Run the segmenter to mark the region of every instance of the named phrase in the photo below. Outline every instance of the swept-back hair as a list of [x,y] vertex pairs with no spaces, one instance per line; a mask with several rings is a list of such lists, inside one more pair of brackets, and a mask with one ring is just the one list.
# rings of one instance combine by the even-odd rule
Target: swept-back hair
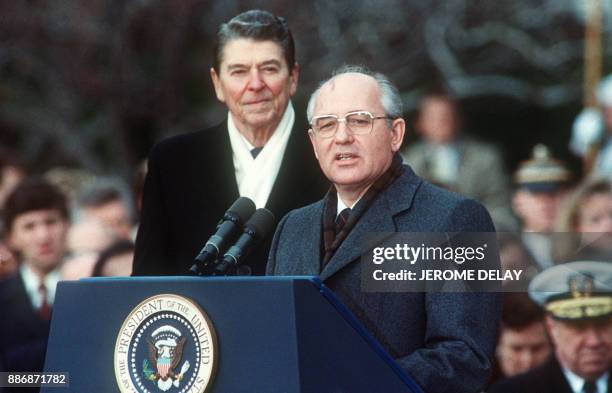
[[267,11],[261,10],[249,10],[236,16],[226,23],[221,24],[217,32],[213,46],[213,67],[218,74],[220,71],[220,65],[224,48],[231,40],[241,38],[251,39],[259,41],[272,41],[278,44],[281,48],[289,70],[291,70],[295,63],[295,46],[292,34],[284,18],[276,16]]

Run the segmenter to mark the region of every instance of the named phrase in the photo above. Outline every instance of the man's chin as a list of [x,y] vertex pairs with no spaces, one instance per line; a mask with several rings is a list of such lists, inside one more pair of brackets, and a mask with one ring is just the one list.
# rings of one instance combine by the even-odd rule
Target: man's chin
[[32,264],[40,270],[48,272],[53,270],[58,266],[61,259],[55,255],[51,256],[39,257],[37,261],[33,263]]
[[362,177],[354,176],[337,176],[332,178],[332,183],[338,188],[346,190],[359,190],[365,188],[368,183]]
[[583,365],[582,370],[585,377],[596,378],[600,376],[605,373],[608,369],[607,362],[603,361],[590,361]]
[[250,111],[245,114],[245,119],[248,124],[253,125],[259,125],[259,126],[263,125],[268,124],[273,121],[276,117],[274,111],[269,108],[263,108],[259,110]]

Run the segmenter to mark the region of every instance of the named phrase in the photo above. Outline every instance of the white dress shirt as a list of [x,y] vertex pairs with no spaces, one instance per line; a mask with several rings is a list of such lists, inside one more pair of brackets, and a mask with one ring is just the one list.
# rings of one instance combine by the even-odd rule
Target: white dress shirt
[[[585,383],[585,379],[575,374],[568,369],[562,366],[562,370],[571,388],[574,393],[583,393],[583,388]],[[608,371],[595,381],[597,388],[597,393],[607,393],[608,391],[607,384],[609,375]]]
[[[36,310],[41,307],[42,301],[39,289],[40,284],[41,284],[39,276],[31,269],[27,263],[22,263],[20,269],[20,273],[24,283],[26,291],[34,309]],[[53,305],[54,301],[57,283],[59,282],[60,278],[59,270],[56,269],[46,275],[43,281],[46,289],[47,303],[51,306]]]
[[336,217],[338,217],[338,216],[344,209],[349,208],[352,210],[357,203],[358,203],[361,198],[354,202],[350,207],[345,204],[342,200],[338,194],[337,196],[337,212]]

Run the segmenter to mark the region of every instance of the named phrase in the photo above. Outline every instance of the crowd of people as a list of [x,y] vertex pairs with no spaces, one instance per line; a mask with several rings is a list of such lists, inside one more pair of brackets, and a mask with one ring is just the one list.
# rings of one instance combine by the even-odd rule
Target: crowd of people
[[21,179],[13,184],[2,206],[2,240],[0,244],[0,305],[6,309],[7,322],[0,325],[0,365],[4,371],[41,371],[43,365],[57,283],[61,280],[72,280],[95,276],[130,276],[134,247],[131,200],[123,196],[119,183],[108,182],[91,175],[88,186],[84,182],[80,188],[66,189],[68,182],[58,183],[48,176],[29,176],[22,172]]
[[[497,147],[478,140],[462,129],[460,103],[448,92],[435,91],[422,98],[414,126],[421,140],[403,143],[405,129],[400,96],[390,80],[363,67],[346,67],[337,71],[314,92],[307,108],[293,108],[291,98],[298,87],[299,72],[291,33],[285,20],[264,11],[245,11],[220,27],[211,72],[216,97],[229,108],[227,121],[215,127],[162,141],[150,154],[145,178],[140,166],[132,188],[123,179],[100,176],[81,169],[53,168],[34,177],[23,162],[8,154],[0,154],[0,305],[11,322],[0,324],[0,371],[42,371],[57,281],[96,276],[165,275],[186,274],[203,242],[212,234],[224,211],[239,196],[249,196],[258,206],[270,209],[281,221],[273,242],[271,236],[244,264],[247,268],[239,273],[259,275],[267,273],[320,275],[425,392],[462,391],[603,393],[612,388],[612,170],[612,75],[602,81],[598,94],[600,106],[578,116],[571,143],[575,153],[585,155],[585,173],[574,174],[542,144],[534,140],[532,157],[521,163],[513,174],[507,171]],[[523,268],[534,283],[528,294],[509,289],[507,293],[474,295],[361,294],[358,282],[359,237],[366,227],[371,231],[436,232],[499,231],[501,269]],[[564,297],[540,296],[551,282],[562,283],[556,292]],[[298,116],[307,116],[311,129],[300,129]]]

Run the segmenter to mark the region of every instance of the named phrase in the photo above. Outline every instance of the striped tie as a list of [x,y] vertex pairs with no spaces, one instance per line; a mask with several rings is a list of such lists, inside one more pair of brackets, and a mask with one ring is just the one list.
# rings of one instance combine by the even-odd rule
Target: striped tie
[[351,210],[350,208],[344,208],[337,217],[335,221],[335,231],[336,235],[338,235],[347,222],[349,218]]

